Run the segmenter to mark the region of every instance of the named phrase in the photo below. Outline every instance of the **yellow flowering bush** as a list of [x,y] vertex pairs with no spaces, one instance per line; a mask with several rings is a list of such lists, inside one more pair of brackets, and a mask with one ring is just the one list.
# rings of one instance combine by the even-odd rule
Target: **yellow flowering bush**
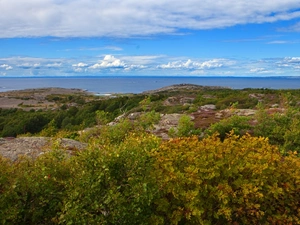
[[197,137],[174,139],[164,143],[152,153],[156,160],[153,175],[158,182],[161,195],[155,202],[156,206],[156,213],[152,220],[158,224],[300,224],[300,173],[299,169],[300,161],[294,154],[284,157],[280,154],[277,148],[269,144],[267,138],[258,138],[247,135],[240,137],[232,134],[222,142],[216,135],[199,141]]
[[177,138],[164,142],[155,136],[139,130],[138,132],[128,132],[115,142],[97,140],[102,137],[91,139],[88,148],[70,157],[61,150],[57,149],[34,160],[28,159],[20,159],[16,162],[10,162],[0,157],[0,224],[7,224],[152,224],[203,224],[207,225],[242,224],[300,224],[300,161],[295,151],[283,156],[276,146],[270,145],[267,138],[235,135],[232,133],[222,141],[216,134],[200,140],[196,136]]

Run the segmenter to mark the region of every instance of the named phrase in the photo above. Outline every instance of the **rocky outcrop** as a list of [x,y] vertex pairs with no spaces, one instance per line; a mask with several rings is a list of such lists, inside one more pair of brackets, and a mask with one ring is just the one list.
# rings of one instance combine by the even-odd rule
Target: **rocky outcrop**
[[83,96],[91,94],[84,90],[78,89],[74,89],[56,88],[46,88],[30,89],[11,91],[4,92],[0,92],[0,108],[6,109],[15,108],[19,108],[28,111],[32,109],[36,110],[41,109],[54,109],[58,107],[54,102],[47,100],[47,96],[52,95],[78,95]]
[[75,151],[82,150],[88,145],[74,140],[68,139],[62,138],[64,139],[56,139],[54,140],[50,138],[42,137],[21,137],[19,138],[0,138],[0,153],[3,157],[11,159],[13,161],[17,160],[19,156],[27,156],[35,158],[44,153],[51,150],[53,145],[56,144],[60,148],[65,150],[71,154]]
[[[160,137],[165,140],[170,138],[168,134],[170,129],[178,126],[179,120],[183,115],[184,114],[173,113],[175,114],[165,114],[161,115],[161,119],[160,119],[159,123],[154,125],[154,129],[151,132],[159,137]],[[190,115],[192,121],[194,119],[193,115]]]
[[163,103],[164,106],[183,105],[185,105],[192,104],[195,99],[196,98],[188,97],[170,97],[166,99]]
[[167,86],[159,89],[147,91],[143,92],[143,94],[152,94],[162,92],[169,92],[181,90],[183,89],[188,90],[207,90],[224,89],[231,89],[227,87],[215,86],[206,86],[190,84],[177,84],[175,85]]
[[201,111],[205,110],[203,111],[216,110],[216,105],[210,104],[206,105],[200,106],[199,110]]

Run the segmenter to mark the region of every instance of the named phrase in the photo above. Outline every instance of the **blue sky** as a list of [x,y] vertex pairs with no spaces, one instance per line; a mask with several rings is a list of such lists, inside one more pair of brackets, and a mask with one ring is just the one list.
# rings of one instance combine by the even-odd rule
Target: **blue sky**
[[152,75],[175,76],[300,76],[300,0],[198,0],[162,0],[158,1],[148,0],[36,0],[0,0],[0,77],[21,76],[90,76],[113,75],[136,75],[145,76]]

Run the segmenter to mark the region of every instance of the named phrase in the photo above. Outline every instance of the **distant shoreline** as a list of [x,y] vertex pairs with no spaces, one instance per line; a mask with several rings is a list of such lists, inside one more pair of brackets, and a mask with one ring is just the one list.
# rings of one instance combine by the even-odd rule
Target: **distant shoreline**
[[256,88],[275,89],[300,89],[300,77],[199,77],[149,76],[138,77],[136,76],[114,76],[76,77],[70,76],[68,77],[30,77],[26,78],[20,77],[0,77],[0,92],[12,91],[13,90],[35,89],[56,87],[70,89],[78,89],[93,93],[100,95],[113,94],[141,93],[147,91],[162,88],[167,86],[186,83],[187,84],[206,86],[211,86],[228,87],[234,89]]
[[15,90],[3,92],[0,92],[0,108],[7,109],[13,108],[32,109],[40,109],[49,108],[53,107],[53,102],[48,101],[46,97],[49,95],[71,95],[75,94],[80,95],[93,95],[93,93],[88,92],[84,90],[71,88],[72,89],[63,88],[59,88],[54,87],[50,88],[37,88],[31,89]]

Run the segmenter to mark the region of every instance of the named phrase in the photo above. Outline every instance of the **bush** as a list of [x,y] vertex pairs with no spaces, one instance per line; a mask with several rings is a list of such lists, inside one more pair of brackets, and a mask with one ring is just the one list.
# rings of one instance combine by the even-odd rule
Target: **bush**
[[151,158],[149,152],[154,148],[158,147],[159,141],[155,136],[143,134],[132,134],[127,136],[125,140],[119,146],[92,144],[90,149],[81,153],[78,157],[74,159],[74,179],[68,190],[68,197],[65,202],[63,213],[60,218],[60,222],[64,224],[148,224],[149,219],[152,214],[152,201],[158,193],[155,180],[149,175],[153,168],[153,158]]
[[152,219],[152,224],[300,224],[299,204],[300,200],[300,173],[299,169],[300,161],[293,154],[283,158],[276,147],[270,145],[266,138],[258,138],[247,135],[240,137],[232,134],[222,142],[216,135],[199,141],[196,137],[176,139],[163,143],[153,154],[156,160],[153,175],[159,186],[161,197],[155,200],[156,207]]
[[201,130],[199,130],[195,129],[195,125],[190,116],[186,115],[182,115],[179,120],[177,128],[171,128],[169,131],[169,136],[174,137],[186,137],[198,134],[200,134]]
[[153,127],[155,123],[156,125],[160,120],[160,114],[153,110],[149,112],[146,112],[142,113],[138,119],[135,123],[135,127],[140,127],[144,130],[150,129],[150,131]]
[[285,155],[289,151],[296,151],[300,154],[300,140],[299,136],[300,132],[300,113],[299,108],[295,107],[289,107],[282,113],[268,114],[266,110],[265,110],[262,105],[257,106],[259,108],[258,112],[255,117],[257,121],[257,125],[254,126],[254,135],[268,137],[271,144],[276,144]]
[[250,118],[244,116],[240,116],[234,115],[232,116],[224,119],[218,122],[211,125],[205,132],[209,135],[213,135],[214,133],[218,133],[221,140],[224,140],[227,135],[232,131],[237,135],[242,135],[244,134],[251,129],[251,127],[249,123]]
[[[22,158],[17,162],[10,165],[6,165],[8,169],[4,170],[1,170],[1,183],[5,181],[4,187],[2,190],[0,204],[0,220],[2,224],[52,224],[56,223],[58,215],[61,211],[62,204],[66,193],[65,190],[66,184],[71,177],[69,171],[69,165],[65,154],[61,151],[57,150],[39,157],[36,161],[28,158]],[[3,161],[0,166],[3,168]]]
[[300,160],[295,153],[281,154],[277,147],[270,145],[267,138],[235,135],[231,132],[223,141],[215,135],[199,140],[196,136],[177,138],[163,142],[158,138],[139,129],[136,133],[133,128],[124,124],[111,130],[103,130],[98,137],[91,139],[88,148],[71,157],[54,146],[54,150],[41,156],[35,160],[25,158],[13,163],[0,157],[0,223],[5,224],[155,224],[283,224],[300,224],[299,204],[300,200]]

